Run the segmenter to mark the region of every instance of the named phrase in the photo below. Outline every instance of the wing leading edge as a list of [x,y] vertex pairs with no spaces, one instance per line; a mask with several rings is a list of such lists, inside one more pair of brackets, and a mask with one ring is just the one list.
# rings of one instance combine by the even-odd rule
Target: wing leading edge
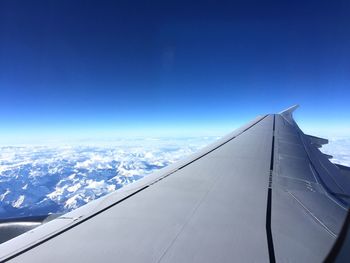
[[40,226],[0,245],[0,260],[14,262],[61,261],[108,262],[209,262],[255,261],[264,262],[286,261],[317,262],[324,260],[338,241],[337,237],[343,235],[344,224],[349,204],[350,182],[337,166],[333,165],[318,149],[325,141],[313,139],[303,133],[293,119],[292,113],[295,106],[278,114],[270,114],[258,118],[196,154],[176,164],[161,170],[119,190]]

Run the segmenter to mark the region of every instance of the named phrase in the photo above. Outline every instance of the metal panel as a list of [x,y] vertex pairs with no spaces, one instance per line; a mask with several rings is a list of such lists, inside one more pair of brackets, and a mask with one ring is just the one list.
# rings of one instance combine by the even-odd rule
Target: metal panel
[[265,230],[266,202],[266,190],[268,182],[269,158],[270,154],[272,118],[269,116],[237,137],[211,152],[129,198],[92,218],[68,230],[12,259],[15,262],[33,262],[38,260],[54,262],[73,261],[95,262],[99,260],[115,262],[116,258],[122,262],[153,262],[157,261],[172,262],[186,261],[203,262],[211,262],[216,259],[222,262],[230,262],[244,258],[250,261],[268,261],[267,244]]
[[[315,156],[310,157],[304,146],[305,136],[295,123],[294,127],[283,125],[284,121],[282,116],[276,115],[276,124],[275,165],[278,168],[273,172],[272,203],[272,223],[271,221],[276,257],[276,261],[316,262],[320,262],[326,257],[340,230],[346,215],[346,209],[330,195],[320,182],[319,172],[311,161]],[[290,143],[286,142],[285,133],[289,133],[288,137],[294,140]]]

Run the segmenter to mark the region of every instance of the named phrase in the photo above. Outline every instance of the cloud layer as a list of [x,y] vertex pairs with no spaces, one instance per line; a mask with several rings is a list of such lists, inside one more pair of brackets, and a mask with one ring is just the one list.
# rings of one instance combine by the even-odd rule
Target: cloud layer
[[334,157],[330,160],[334,163],[345,165],[350,167],[350,137],[336,137],[329,139],[329,144],[323,146],[321,150],[321,151],[325,153],[333,156]]
[[51,213],[62,213],[67,212],[143,177],[155,170],[162,168],[183,158],[196,151],[215,140],[214,136],[205,138],[157,139],[141,139],[112,141],[108,143],[73,146],[40,146],[0,147],[0,200],[1,204],[0,211],[0,218],[46,214]]

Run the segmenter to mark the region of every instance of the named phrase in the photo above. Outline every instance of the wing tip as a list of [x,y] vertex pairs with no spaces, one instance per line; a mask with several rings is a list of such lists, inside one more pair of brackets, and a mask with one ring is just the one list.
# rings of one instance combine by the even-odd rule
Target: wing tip
[[299,104],[296,104],[278,113],[282,115],[287,114],[292,114],[299,106]]
[[297,104],[295,105],[294,105],[280,112],[279,114],[291,124],[295,123],[293,117],[293,112],[300,106]]

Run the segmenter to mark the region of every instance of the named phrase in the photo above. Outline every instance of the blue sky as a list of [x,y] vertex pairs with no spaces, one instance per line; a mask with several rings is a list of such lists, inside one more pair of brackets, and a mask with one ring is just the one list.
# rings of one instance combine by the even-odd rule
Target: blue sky
[[125,135],[222,135],[260,114],[276,112],[297,103],[302,107],[296,112],[296,119],[305,130],[318,134],[350,135],[350,1],[342,1],[151,1],[11,1],[0,2],[0,135],[3,141],[10,140],[57,137],[84,137]]

